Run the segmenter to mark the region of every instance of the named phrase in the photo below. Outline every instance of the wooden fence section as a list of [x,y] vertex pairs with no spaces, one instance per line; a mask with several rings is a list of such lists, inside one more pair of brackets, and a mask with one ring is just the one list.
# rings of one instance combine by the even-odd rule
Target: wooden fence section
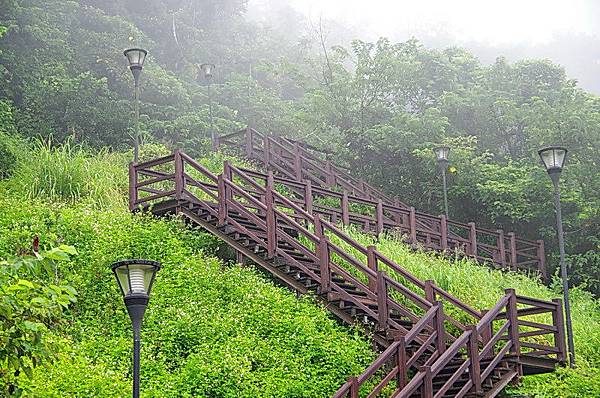
[[[389,396],[411,396],[417,393],[426,398],[459,396],[483,390],[492,398],[507,383],[523,374],[552,371],[555,364],[564,362],[565,354],[561,300],[549,302],[519,296],[510,291],[488,312],[472,308],[430,281],[422,281],[377,251],[374,246],[364,247],[340,230],[330,218],[319,211],[319,195],[312,196],[312,207],[294,197],[298,186],[284,185],[271,174],[261,175],[237,168],[226,162],[223,173],[217,177],[184,153],[177,151],[172,155],[130,166],[130,207],[132,211],[151,210],[156,214],[177,213],[202,226],[228,242],[298,292],[311,292],[327,303],[327,308],[344,321],[361,324],[370,329],[379,345],[387,348],[362,375],[350,378],[333,397],[358,397],[359,388],[372,397],[384,392]],[[377,201],[377,213],[391,221],[380,201]],[[348,211],[341,217],[353,219]]]
[[[477,227],[475,223],[463,223],[421,212],[387,195],[363,181],[355,178],[340,168],[319,158],[311,147],[283,137],[265,135],[251,128],[248,128],[219,138],[219,144],[241,149],[247,158],[258,160],[271,168],[280,176],[275,182],[290,189],[298,203],[326,217],[333,222],[341,222],[345,225],[357,225],[365,231],[376,233],[392,229],[404,234],[408,243],[418,244],[427,249],[445,252],[458,252],[473,258],[480,262],[491,264],[497,268],[539,273],[547,281],[544,246],[543,240],[534,241],[520,238],[513,233]],[[328,190],[326,186],[340,188],[340,191]],[[250,175],[260,178],[260,174],[248,171]]]

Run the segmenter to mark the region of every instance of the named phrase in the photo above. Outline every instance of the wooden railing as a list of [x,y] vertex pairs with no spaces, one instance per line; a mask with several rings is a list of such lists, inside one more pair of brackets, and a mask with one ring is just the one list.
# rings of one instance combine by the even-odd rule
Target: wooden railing
[[[263,134],[250,128],[220,137],[218,144],[241,149],[247,158],[258,160],[272,169],[280,176],[275,182],[291,187],[298,202],[313,209],[333,222],[341,222],[345,225],[357,225],[367,232],[380,233],[391,228],[405,234],[407,242],[420,245],[429,250],[458,252],[502,269],[539,273],[543,280],[547,280],[544,246],[543,240],[534,241],[517,237],[514,233],[477,227],[475,223],[463,223],[421,212],[385,194],[380,190],[355,177],[326,160],[322,160],[316,152],[309,147],[283,137]],[[337,187],[340,191],[329,190],[323,187]]]
[[[377,251],[374,246],[365,247],[355,241],[318,210],[318,200],[313,200],[311,208],[305,199],[316,197],[308,194],[302,202],[293,196],[299,186],[306,190],[307,183],[283,184],[270,173],[266,175],[237,168],[225,161],[223,174],[216,176],[184,153],[177,151],[173,155],[130,166],[130,210],[168,205],[184,213],[194,206],[202,206],[218,219],[218,225],[229,225],[246,235],[267,252],[267,258],[280,257],[295,266],[319,284],[318,293],[330,301],[341,299],[352,303],[376,325],[375,332],[392,343],[362,375],[352,378],[340,388],[335,397],[356,397],[360,388],[375,377],[380,377],[368,396],[375,396],[393,380],[399,396],[409,396],[411,391],[430,391],[431,382],[450,361],[463,360],[459,369],[470,369],[470,390],[481,383],[476,379],[477,357],[492,359],[478,369],[482,381],[508,355],[518,356],[524,354],[545,358],[556,356],[559,361],[564,361],[564,341],[560,300],[549,302],[518,296],[512,290],[488,313],[474,309],[430,281],[422,281]],[[292,247],[319,266],[318,272],[289,254],[282,246]],[[358,299],[337,282],[336,276],[353,285],[362,298]],[[552,313],[552,324],[529,318],[544,313]],[[234,213],[241,215],[255,226],[251,229],[230,216]],[[412,324],[408,328],[397,322],[393,315],[400,316]],[[462,321],[446,314],[443,308],[450,308]],[[378,212],[391,221],[378,200]],[[552,334],[554,339],[531,339]],[[324,196],[324,190],[318,188],[316,192]],[[348,212],[343,217],[351,218]],[[454,380],[462,376],[459,372]]]

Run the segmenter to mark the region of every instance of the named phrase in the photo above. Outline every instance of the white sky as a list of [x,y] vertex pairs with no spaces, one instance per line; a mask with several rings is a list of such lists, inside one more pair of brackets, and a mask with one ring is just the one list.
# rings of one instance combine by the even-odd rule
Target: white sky
[[[316,20],[321,15],[358,28],[371,36],[401,37],[421,32],[433,35],[449,35],[457,42],[478,42],[494,45],[525,43],[530,44],[541,44],[549,42],[558,33],[570,33],[599,34],[598,18],[594,11],[599,12],[600,8],[589,5],[596,0],[398,0],[290,0],[287,2],[302,13]],[[252,4],[261,0],[251,0]]]

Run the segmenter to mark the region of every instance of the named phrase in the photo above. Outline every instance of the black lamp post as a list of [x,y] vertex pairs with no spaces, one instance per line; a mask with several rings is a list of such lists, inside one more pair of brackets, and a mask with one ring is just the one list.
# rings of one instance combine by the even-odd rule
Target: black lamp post
[[155,277],[156,273],[160,268],[160,264],[155,261],[139,259],[130,259],[116,262],[111,266],[114,273],[124,298],[126,307],[132,322],[134,336],[133,355],[133,398],[139,398],[140,380],[140,333],[143,317],[148,303],[151,290]]
[[129,63],[129,68],[134,76],[134,91],[135,113],[135,126],[134,149],[134,162],[138,163],[139,151],[139,95],[138,91],[139,87],[139,79],[147,53],[146,49],[132,48],[124,51],[124,55],[126,56]]
[[449,213],[448,208],[447,187],[446,172],[449,162],[448,158],[449,156],[450,148],[446,146],[441,146],[433,149],[436,156],[437,162],[442,172],[444,202],[444,205],[446,218],[448,218]]
[[217,141],[214,129],[213,121],[212,102],[211,83],[212,85],[213,72],[215,68],[215,64],[205,63],[199,66],[202,71],[207,82],[207,88],[209,104],[209,118],[210,128],[211,142],[212,150],[215,151],[217,150]]
[[561,173],[566,159],[567,149],[563,147],[555,146],[549,146],[538,151],[539,155],[553,183],[554,189],[554,197],[556,213],[557,231],[559,247],[561,277],[563,285],[564,302],[567,332],[568,347],[571,367],[575,367],[575,356],[569,296],[569,290],[565,254],[564,236],[562,218],[559,183]]

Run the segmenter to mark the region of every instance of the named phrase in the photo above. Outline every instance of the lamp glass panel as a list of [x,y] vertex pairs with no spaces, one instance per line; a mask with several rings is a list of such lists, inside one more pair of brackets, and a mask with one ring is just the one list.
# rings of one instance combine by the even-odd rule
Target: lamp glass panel
[[138,51],[139,55],[138,56],[138,61],[141,67],[142,66],[143,66],[145,60],[146,54],[146,53],[142,51]]
[[563,149],[561,148],[557,148],[553,150],[554,154],[555,167],[557,167],[562,168],[564,164],[566,153],[567,152]]
[[154,266],[146,264],[130,264],[116,269],[117,279],[125,296],[136,293],[140,294],[149,294],[152,280],[156,269]]
[[130,292],[129,284],[128,271],[126,266],[118,267],[115,271],[117,279],[118,282],[124,295],[128,295]]

